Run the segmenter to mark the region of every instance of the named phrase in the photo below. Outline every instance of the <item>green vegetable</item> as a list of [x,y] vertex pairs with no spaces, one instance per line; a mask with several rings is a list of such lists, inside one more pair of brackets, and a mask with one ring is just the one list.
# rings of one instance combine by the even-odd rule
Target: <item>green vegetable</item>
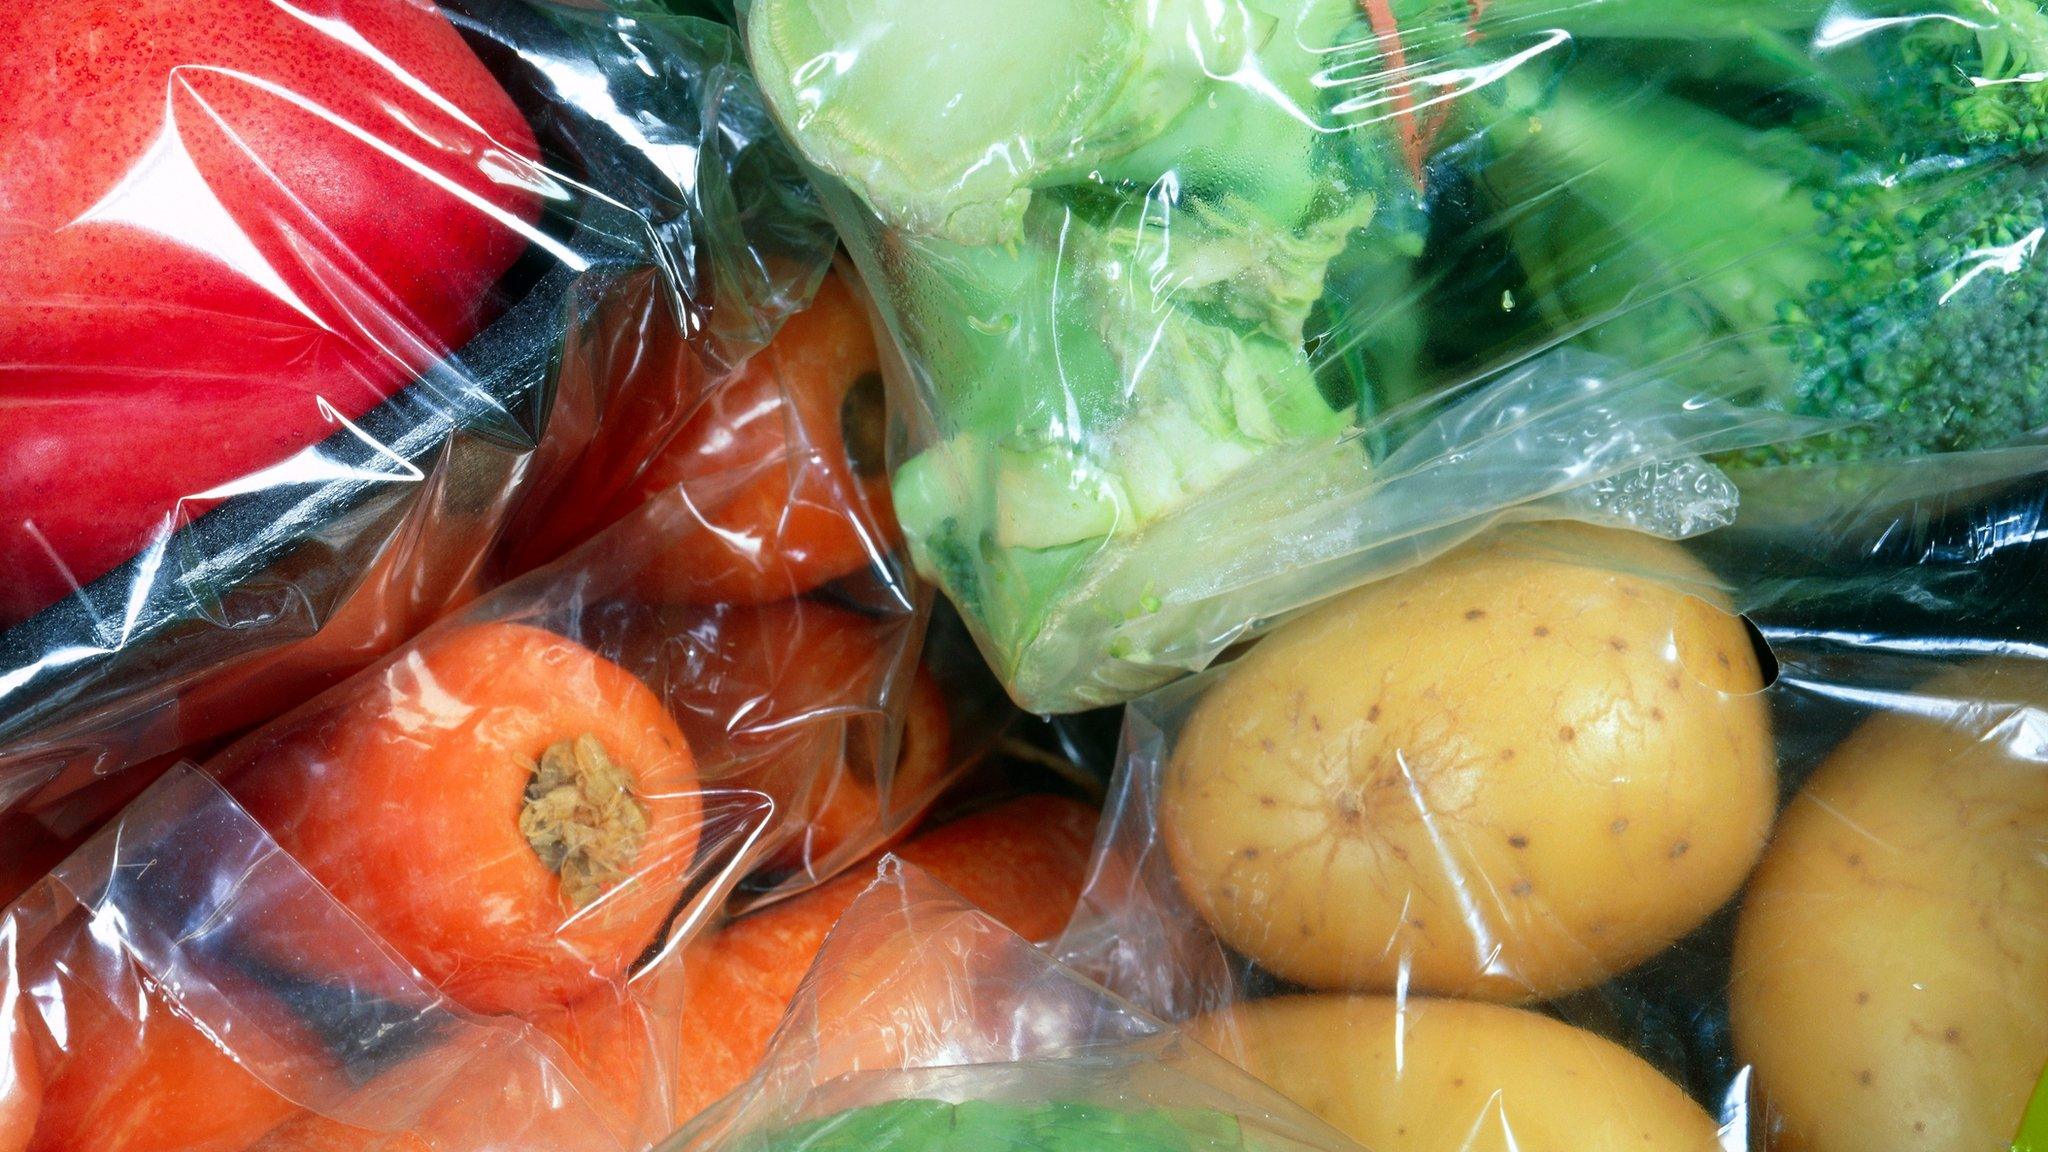
[[[1892,458],[1996,446],[2048,424],[2048,272],[2034,256],[2048,226],[2040,147],[2048,120],[2048,19],[2031,0],[1918,0],[1891,22],[1881,3],[1852,28],[1815,3],[1733,4],[1743,19],[1723,21],[1728,5],[1641,2],[1554,12],[1587,52],[1547,93],[1526,80],[1505,86],[1504,104],[1517,109],[1490,134],[1499,156],[1482,175],[1504,206],[1523,265],[1559,323],[1586,327],[1580,342],[1635,366],[1668,373],[1713,395],[1744,386],[1771,404],[1824,423],[1826,432],[1744,455],[1752,463]],[[1650,33],[1669,39],[1659,47],[1627,46],[1627,61],[1682,60],[1700,40],[1722,36],[1797,48],[1816,62],[1788,100],[1728,111],[1617,72],[1601,55],[1606,35],[1639,40]],[[1768,67],[1752,87],[1760,92],[1785,79],[1784,69]],[[1616,27],[1618,9],[1638,18]]]
[[[977,621],[1011,679],[1077,571],[1285,447],[1336,439],[1376,393],[1342,366],[1413,361],[1417,329],[1400,300],[1407,267],[1421,250],[1419,193],[1391,120],[1345,102],[1369,97],[1385,61],[1354,0],[1216,5],[1197,0],[1118,5],[1092,0],[759,0],[750,12],[750,49],[765,92],[807,157],[847,187],[882,226],[871,279],[935,394],[936,438],[897,470],[895,503],[916,563]],[[1338,315],[1323,300],[1338,258],[1371,283]],[[1340,324],[1345,346],[1313,361],[1307,348]],[[1101,608],[1113,618],[1143,611],[1143,597]],[[1192,568],[1201,558],[1175,555],[1156,562]],[[1361,474],[1368,462],[1361,448],[1348,466]]]
[[2042,1077],[2031,1097],[2012,1146],[2012,1152],[2048,1152],[2048,1069],[2044,1069]]
[[1237,1117],[1223,1112],[1157,1109],[1130,1111],[1077,1102],[1022,1104],[975,1101],[958,1103],[911,1099],[858,1108],[748,1141],[738,1152],[1104,1152],[1243,1152],[1247,1145]]

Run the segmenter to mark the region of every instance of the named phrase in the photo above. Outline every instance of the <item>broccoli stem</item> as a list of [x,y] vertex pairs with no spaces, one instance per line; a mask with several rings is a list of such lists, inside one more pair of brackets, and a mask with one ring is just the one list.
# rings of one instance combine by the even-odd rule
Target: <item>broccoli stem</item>
[[1534,242],[1551,253],[1550,268],[1574,278],[1574,311],[1584,315],[1618,308],[1645,288],[1600,272],[1619,242],[1647,254],[1675,280],[1712,294],[1719,313],[1748,328],[1767,328],[1780,321],[1780,305],[1836,274],[1821,233],[1824,218],[1806,180],[1819,172],[1825,160],[1800,140],[1752,129],[1689,102],[1578,70],[1540,108],[1496,132],[1499,156],[1480,177],[1511,214],[1561,194],[1588,209],[1594,226],[1586,237],[1541,238]]

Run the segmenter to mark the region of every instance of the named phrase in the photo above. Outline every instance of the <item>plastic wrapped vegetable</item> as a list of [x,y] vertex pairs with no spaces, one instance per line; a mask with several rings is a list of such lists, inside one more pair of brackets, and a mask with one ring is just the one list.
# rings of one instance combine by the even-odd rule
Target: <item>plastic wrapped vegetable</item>
[[1583,54],[1553,78],[1522,75],[1499,95],[1521,112],[1496,126],[1479,180],[1499,201],[1539,305],[1563,328],[1584,326],[1583,344],[1638,364],[1658,363],[1678,378],[1740,381],[1777,405],[1827,423],[1828,431],[1755,453],[1754,463],[1895,459],[2015,445],[2048,425],[2048,388],[2040,369],[2042,272],[2031,256],[2048,224],[2039,160],[2048,96],[2038,66],[2048,54],[2048,14],[2030,0],[1985,3],[1878,3],[1849,18],[1825,3],[1711,5],[1623,4],[1564,10],[1512,3],[1488,10],[1483,25],[1497,38],[1569,33]]
[[585,459],[632,476],[723,376],[811,293],[831,241],[775,140],[727,29],[699,21],[518,0],[323,0],[309,5],[87,2],[41,6],[12,22],[0,60],[23,81],[0,121],[2,337],[12,351],[0,373],[0,569],[0,809],[41,788],[44,803],[99,776],[250,727],[359,669],[499,578],[500,537],[513,513]]
[[[1892,4],[1858,24],[1820,4],[1456,2],[1126,5],[1080,0],[1059,7],[757,0],[745,11],[749,49],[776,117],[812,165],[904,357],[911,443],[895,479],[898,512],[918,566],[962,606],[1018,700],[1040,711],[1117,701],[1174,677],[1290,611],[1440,553],[1499,519],[1575,519],[1683,537],[1730,519],[1736,495],[1706,458],[1751,474],[1762,464],[1901,458],[2021,443],[2048,415],[2025,367],[2034,318],[2036,42],[2046,21],[2031,0],[1982,6]],[[1952,485],[2041,466],[2037,454],[1938,468]],[[1766,495],[1831,494],[1848,485],[1792,482]]]
[[832,931],[763,1065],[750,1082],[694,1121],[664,1148],[766,1151],[837,1148],[919,1152],[997,1148],[1058,1150],[1110,1146],[1180,1152],[1347,1147],[1341,1138],[1199,1047],[1060,967],[1000,924],[910,867],[890,860]]
[[2048,874],[2032,844],[2048,815],[2048,771],[2037,738],[2048,696],[2038,622],[2025,618],[2043,554],[2020,536],[1972,548],[1991,525],[2040,522],[2037,489],[1970,503],[1881,504],[1817,525],[1723,528],[1690,546],[1561,525],[1505,529],[1400,576],[1350,592],[1278,628],[1232,663],[1133,705],[1124,762],[1082,913],[1059,948],[1066,961],[1192,1031],[1368,1146],[1389,1149],[1787,1146],[1826,1152],[1879,1146],[1947,1152],[2011,1142],[2048,1055],[2040,950]]
[[[643,1150],[685,1121],[720,1077],[743,1076],[766,1039],[755,1029],[695,1035],[695,1020],[758,1016],[758,1003],[719,989],[768,985],[808,960],[839,890],[799,895],[697,942],[750,874],[779,894],[828,875],[808,823],[829,827],[836,858],[857,856],[902,833],[948,778],[945,703],[924,703],[910,785],[895,787],[924,608],[886,553],[805,601],[732,604],[672,601],[675,543],[689,494],[681,487],[660,494],[552,563],[487,594],[362,672],[234,743],[199,770],[177,766],[31,890],[0,925],[0,939],[21,942],[0,989],[31,1043],[0,1066],[0,1118],[22,1127],[28,1148],[147,1152],[312,1152],[325,1148]],[[1065,882],[990,885],[1038,935],[1056,932],[1078,891],[1088,823],[1067,808],[1026,807],[952,822],[914,849],[973,887],[983,852],[1056,860]],[[808,659],[836,675],[745,683],[732,669],[800,667]],[[864,783],[868,802],[803,806],[790,798],[850,791]],[[777,731],[806,734],[763,755],[750,744]],[[745,943],[786,940],[781,956]]]

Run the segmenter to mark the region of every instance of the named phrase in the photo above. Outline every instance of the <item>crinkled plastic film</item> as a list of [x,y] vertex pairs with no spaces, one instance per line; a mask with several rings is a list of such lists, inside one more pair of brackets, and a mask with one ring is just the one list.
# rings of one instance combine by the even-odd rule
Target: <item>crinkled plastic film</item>
[[[601,1066],[566,1046],[545,1015],[531,1020],[471,1013],[425,979],[324,888],[209,777],[187,766],[174,772],[11,910],[4,925],[13,946],[6,983],[21,994],[39,1100],[30,1102],[28,1127],[7,1129],[8,1147],[226,1149],[563,1147],[611,1150],[644,1147],[667,1117],[618,1081],[622,1066]],[[727,811],[724,831],[706,834],[702,875],[710,881],[733,856],[744,824]],[[672,1041],[641,1059],[675,1060]]]
[[[928,601],[893,564],[802,597],[747,605],[673,598],[673,542],[699,522],[686,484],[646,502],[565,555],[438,622],[382,660],[233,744],[200,768],[178,765],[23,897],[11,914],[36,1050],[10,1065],[40,1080],[41,1109],[8,1147],[303,1152],[322,1149],[649,1148],[752,1068],[756,1039],[718,1029],[717,981],[776,979],[723,923],[744,883],[776,923],[804,924],[851,894],[796,892],[904,833],[956,772],[946,698],[918,667]],[[1037,913],[1033,932],[1053,937],[1077,896],[1091,823],[1062,808],[1028,807],[954,821],[904,846],[957,862],[987,843],[1046,845],[1067,872],[1056,914]]]
[[2043,964],[2048,887],[2038,842],[2048,823],[2048,680],[2039,621],[2041,492],[2036,488],[1846,504],[1839,493],[1812,505],[1816,518],[1740,521],[1682,546],[1599,530],[1540,524],[1509,527],[1388,581],[1350,592],[1276,629],[1234,660],[1135,703],[1083,907],[1057,950],[1067,964],[1201,1037],[1371,1148],[1635,1148],[2003,1148],[2013,1141],[2048,1054]]
[[1420,563],[1504,520],[1576,520],[1682,539],[1789,499],[1852,506],[1914,462],[1923,494],[2041,470],[2038,336],[2042,18],[2034,3],[1791,4],[1420,0],[1055,5],[751,0],[741,18],[768,107],[818,176],[822,198],[875,295],[878,325],[896,345],[904,438],[894,495],[915,564],[958,604],[1014,696],[1031,711],[1068,711],[1128,699],[1189,671],[1303,606]]
[[[718,384],[810,296],[830,254],[830,236],[765,115],[730,30],[702,20],[520,0],[326,0],[310,5],[161,3],[40,5],[8,36],[11,70],[26,78],[2,130],[8,224],[0,258],[11,287],[0,315],[10,353],[0,400],[10,445],[0,483],[0,560],[9,574],[0,623],[0,807],[51,804],[116,771],[247,729],[356,671],[506,576],[551,558],[605,522],[535,512],[591,490],[593,473],[630,482]],[[579,514],[626,511],[588,498]]]
[[663,1146],[668,1149],[857,1147],[905,1152],[925,1148],[1135,1145],[1165,1148],[1347,1148],[1343,1138],[1161,1023],[1051,961],[1045,954],[913,867],[889,859],[832,931],[755,1077]]

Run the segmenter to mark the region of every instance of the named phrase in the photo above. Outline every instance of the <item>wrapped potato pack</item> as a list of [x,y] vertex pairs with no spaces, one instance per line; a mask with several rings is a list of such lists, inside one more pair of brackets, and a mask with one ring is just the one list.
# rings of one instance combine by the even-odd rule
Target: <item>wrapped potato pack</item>
[[1808,533],[1711,533],[1694,549],[1633,534],[1551,525],[1500,530],[1403,575],[1350,592],[1275,630],[1230,663],[1132,705],[1121,772],[1082,911],[1059,949],[1067,963],[1203,1039],[1367,1146],[1384,1151],[1782,1148],[1951,1152],[2011,1145],[2048,1057],[2048,754],[2048,672],[2023,591],[2041,570],[2038,550],[1958,547],[1992,524],[2039,519],[2038,494],[1831,525],[1837,548]]

